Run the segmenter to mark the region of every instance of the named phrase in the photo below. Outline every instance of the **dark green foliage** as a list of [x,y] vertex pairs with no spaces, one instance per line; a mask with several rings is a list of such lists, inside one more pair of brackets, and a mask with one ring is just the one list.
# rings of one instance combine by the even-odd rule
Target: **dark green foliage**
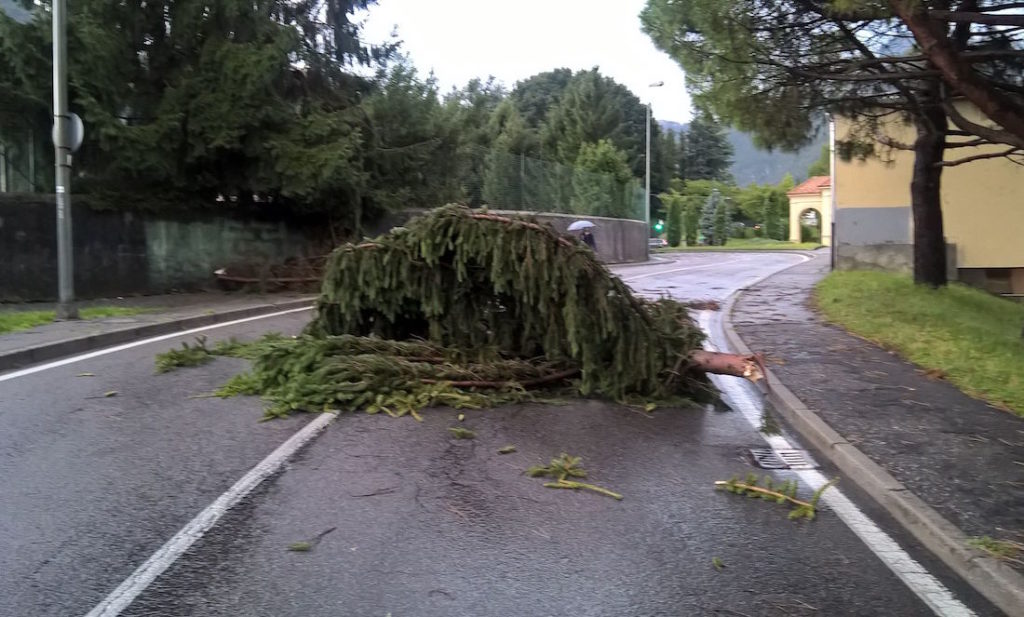
[[713,218],[713,244],[718,245],[726,245],[729,234],[729,211],[728,204],[723,198],[716,201]]
[[717,217],[721,203],[721,195],[717,190],[713,190],[711,194],[706,199],[702,208],[699,222],[700,228],[700,232],[703,237],[704,243],[708,245],[715,245],[719,244],[720,236],[716,236]]
[[550,71],[540,73],[521,81],[517,82],[511,94],[511,99],[522,114],[527,125],[538,130],[543,124],[549,112],[558,102],[573,76],[573,70],[566,68],[560,68]]
[[819,158],[815,162],[811,164],[806,173],[807,177],[822,176],[830,175],[831,166],[831,162],[829,144],[822,144]]
[[683,234],[683,212],[685,205],[685,201],[681,195],[675,194],[671,195],[663,195],[663,202],[668,203],[667,238],[668,244],[673,247],[679,246],[682,240]]
[[701,383],[691,379],[675,380],[668,387],[666,377],[681,357],[699,346],[702,336],[681,304],[666,300],[647,302],[635,298],[624,284],[597,261],[591,251],[544,226],[524,220],[504,218],[449,205],[369,243],[341,247],[330,257],[315,320],[306,331],[317,337],[342,335],[373,336],[398,341],[417,337],[479,357],[538,358],[580,370],[579,392],[621,399],[635,393],[657,398],[701,388]]
[[816,226],[812,226],[802,223],[800,224],[800,242],[805,243],[820,242],[821,236],[820,229]]
[[687,246],[696,246],[698,242],[700,211],[700,206],[696,203],[692,203],[687,201],[685,207],[684,218],[685,240]]
[[586,143],[581,146],[574,168],[572,207],[573,211],[580,214],[618,218],[641,218],[641,214],[635,211],[632,196],[630,181],[632,177],[624,153],[618,150],[608,141],[603,139],[594,144]]
[[541,132],[542,144],[546,157],[568,164],[575,162],[584,143],[595,143],[602,139],[608,140],[619,150],[623,151],[633,175],[639,177],[643,175],[645,167],[643,159],[646,135],[646,110],[638,98],[626,87],[603,75],[596,68],[589,71],[580,71],[573,76],[563,92],[557,104],[550,109]]
[[200,366],[211,361],[214,357],[206,346],[206,337],[200,336],[195,339],[195,343],[191,345],[187,342],[183,342],[180,349],[172,349],[156,355],[156,373],[162,373],[168,372],[178,368]]
[[685,138],[685,148],[687,159],[684,179],[690,180],[708,180],[731,181],[729,169],[732,164],[733,149],[727,138],[724,128],[706,114],[698,114],[689,125]]

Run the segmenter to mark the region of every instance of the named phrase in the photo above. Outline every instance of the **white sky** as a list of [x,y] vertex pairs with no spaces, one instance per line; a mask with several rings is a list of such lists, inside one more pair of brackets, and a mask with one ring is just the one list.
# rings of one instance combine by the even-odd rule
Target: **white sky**
[[[454,86],[461,86],[474,77],[494,76],[510,89],[516,81],[547,70],[563,67],[579,70],[599,66],[602,73],[627,86],[643,101],[651,101],[654,115],[660,119],[687,123],[691,116],[689,95],[685,92],[684,72],[674,61],[658,50],[640,28],[639,14],[645,4],[644,0],[447,0],[427,2],[423,0],[380,0],[376,6],[371,6],[366,20],[365,41],[384,42],[396,26],[405,51],[424,75],[433,69],[444,93]],[[648,84],[663,80],[664,87],[650,89]]]

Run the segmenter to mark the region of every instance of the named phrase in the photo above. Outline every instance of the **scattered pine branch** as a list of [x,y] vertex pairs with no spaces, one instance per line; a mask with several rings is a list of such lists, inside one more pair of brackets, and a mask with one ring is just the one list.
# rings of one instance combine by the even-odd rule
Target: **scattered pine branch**
[[211,361],[213,357],[206,345],[206,337],[201,335],[195,338],[195,343],[191,345],[187,342],[182,342],[181,349],[172,349],[156,355],[156,373],[165,373],[183,367],[191,367],[203,365]]
[[529,468],[526,473],[531,477],[550,477],[555,481],[543,483],[545,487],[556,489],[587,490],[611,497],[617,500],[623,500],[622,495],[596,485],[567,479],[570,478],[586,478],[587,474],[580,464],[583,459],[562,453],[559,458],[552,459],[548,466],[534,466]]
[[728,481],[715,481],[716,489],[725,490],[731,493],[769,500],[781,505],[789,504],[796,507],[788,514],[791,520],[803,518],[813,520],[817,511],[817,504],[824,491],[838,482],[838,477],[824,484],[815,491],[810,500],[806,501],[797,498],[798,482],[794,479],[787,480],[776,486],[771,476],[765,474],[760,487],[756,474],[750,473],[743,482],[736,475]]

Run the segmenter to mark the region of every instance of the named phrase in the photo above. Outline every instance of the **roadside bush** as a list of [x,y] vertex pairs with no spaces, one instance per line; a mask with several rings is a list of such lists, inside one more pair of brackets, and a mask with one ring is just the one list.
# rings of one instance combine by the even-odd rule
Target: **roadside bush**
[[817,227],[801,224],[801,242],[808,243],[815,243],[820,242],[821,238],[820,230]]

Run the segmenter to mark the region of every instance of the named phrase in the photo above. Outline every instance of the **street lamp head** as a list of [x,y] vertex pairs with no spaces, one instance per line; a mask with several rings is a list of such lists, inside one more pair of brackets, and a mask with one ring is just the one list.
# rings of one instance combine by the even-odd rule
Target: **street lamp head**
[[659,81],[648,84],[650,85],[648,86],[652,88],[661,87],[665,84],[664,83],[663,81]]

